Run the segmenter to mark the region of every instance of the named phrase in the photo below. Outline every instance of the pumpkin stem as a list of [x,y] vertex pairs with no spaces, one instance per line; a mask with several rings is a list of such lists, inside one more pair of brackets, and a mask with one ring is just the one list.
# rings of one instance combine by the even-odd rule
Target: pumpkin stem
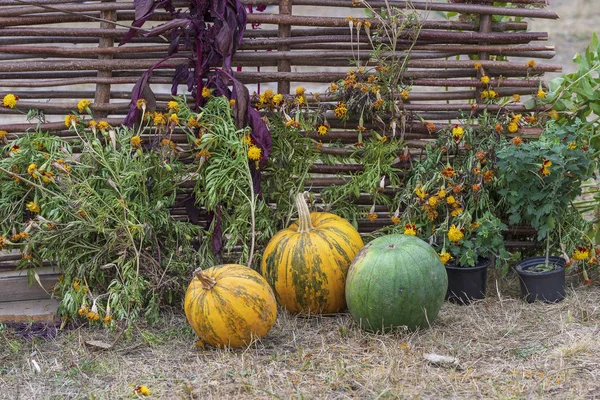
[[194,277],[200,280],[203,284],[203,289],[207,290],[211,290],[216,284],[217,282],[215,278],[207,275],[203,272],[202,268],[197,268],[193,273]]
[[308,192],[298,193],[296,196],[296,206],[298,210],[299,219],[298,220],[298,233],[307,233],[314,229],[311,221],[310,212],[307,203],[305,199],[305,194]]

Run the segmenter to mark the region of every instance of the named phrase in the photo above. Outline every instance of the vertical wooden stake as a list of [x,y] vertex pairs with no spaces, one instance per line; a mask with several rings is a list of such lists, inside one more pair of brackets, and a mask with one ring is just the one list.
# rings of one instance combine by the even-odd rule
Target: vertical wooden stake
[[[279,7],[279,15],[292,15],[292,4],[293,0],[281,0]],[[291,26],[289,25],[279,24],[278,33],[278,37],[283,38],[287,38],[291,36]],[[289,59],[280,59],[278,62],[278,72],[291,72],[291,63]],[[282,80],[278,82],[278,93],[285,94],[290,94],[290,80]],[[289,45],[282,44],[278,46],[278,51],[283,52],[291,50]]]
[[[492,15],[488,14],[481,14],[480,17],[480,22],[479,33],[490,33],[491,31]],[[485,60],[489,60],[489,52],[479,52],[478,57],[478,61]],[[481,94],[482,90],[475,89],[476,103],[483,103],[483,99],[481,98]],[[479,70],[478,74],[478,78],[484,75]],[[489,43],[479,43],[482,45],[486,45]]]
[[[100,106],[110,104],[110,97],[111,85],[107,83],[97,83],[95,93],[94,104]],[[110,21],[117,21],[117,15],[116,10],[106,10],[101,12],[101,18]],[[114,46],[114,39],[107,37],[99,37],[99,48],[106,48]],[[104,110],[94,110],[94,118],[107,118],[108,112]],[[97,75],[99,77],[112,77],[112,70],[98,70]],[[113,29],[117,27],[114,23],[101,21],[100,24],[100,28]],[[114,56],[107,54],[98,55],[98,59],[112,59]],[[117,0],[103,0],[103,2],[114,2]]]

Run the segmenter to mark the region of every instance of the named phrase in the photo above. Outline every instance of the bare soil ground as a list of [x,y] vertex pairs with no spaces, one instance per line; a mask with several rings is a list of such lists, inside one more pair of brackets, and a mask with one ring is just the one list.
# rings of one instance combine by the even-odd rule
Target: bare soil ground
[[[383,335],[362,332],[348,314],[326,317],[300,318],[280,312],[277,323],[267,337],[246,349],[232,350],[201,349],[195,346],[195,336],[178,309],[165,312],[162,323],[151,327],[137,323],[129,335],[125,334],[110,350],[102,350],[86,344],[91,339],[109,343],[119,334],[102,329],[85,327],[59,332],[55,339],[25,338],[10,327],[3,327],[0,339],[0,399],[107,399],[136,398],[132,391],[136,385],[147,385],[151,392],[150,398],[173,399],[346,399],[350,398],[373,399],[386,398],[463,399],[482,398],[505,399],[600,399],[600,364],[597,359],[600,346],[600,286],[570,287],[567,300],[557,304],[527,304],[518,298],[518,282],[516,277],[489,280],[488,299],[466,307],[445,303],[439,317],[430,329],[415,333],[399,332]],[[458,365],[436,366],[425,360],[424,355],[429,353],[457,357]]]

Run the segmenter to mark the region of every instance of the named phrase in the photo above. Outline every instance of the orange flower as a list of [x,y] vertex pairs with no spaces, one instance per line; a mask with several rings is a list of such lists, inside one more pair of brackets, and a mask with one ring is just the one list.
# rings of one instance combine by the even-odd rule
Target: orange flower
[[502,124],[498,123],[496,123],[494,127],[495,131],[500,134],[501,133],[502,133],[504,128],[503,128]]
[[532,68],[536,68],[536,63],[533,59],[528,61],[527,61],[526,65],[528,66],[526,67]]
[[523,140],[519,137],[514,137],[511,141],[512,144],[518,146],[520,146],[523,142]]
[[448,166],[441,172],[444,177],[450,178],[454,177],[456,175],[456,171],[452,167]]
[[540,173],[544,176],[546,176],[550,174],[551,173],[550,168],[550,167],[552,164],[552,162],[551,161],[544,158],[543,161],[542,165],[540,169]]
[[483,176],[483,178],[484,182],[488,183],[491,182],[494,176],[494,172],[492,171],[486,171]]

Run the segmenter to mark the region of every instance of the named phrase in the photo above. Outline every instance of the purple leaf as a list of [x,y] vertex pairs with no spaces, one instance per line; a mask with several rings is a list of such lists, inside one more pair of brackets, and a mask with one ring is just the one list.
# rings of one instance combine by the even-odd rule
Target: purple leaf
[[260,113],[252,107],[248,107],[248,125],[252,128],[251,137],[252,141],[262,150],[262,157],[259,165],[262,169],[267,162],[272,146],[272,141],[270,133],[265,123],[262,119]]
[[135,14],[135,20],[140,20],[146,16],[153,11],[154,1],[155,0],[134,0]]
[[142,35],[146,37],[156,36],[160,35],[165,32],[181,28],[185,29],[189,26],[190,22],[188,19],[175,19],[165,23],[157,26]]
[[216,213],[213,213],[214,226],[213,231],[213,254],[217,254],[221,251],[223,243],[222,233],[221,218],[221,210],[219,206]]

